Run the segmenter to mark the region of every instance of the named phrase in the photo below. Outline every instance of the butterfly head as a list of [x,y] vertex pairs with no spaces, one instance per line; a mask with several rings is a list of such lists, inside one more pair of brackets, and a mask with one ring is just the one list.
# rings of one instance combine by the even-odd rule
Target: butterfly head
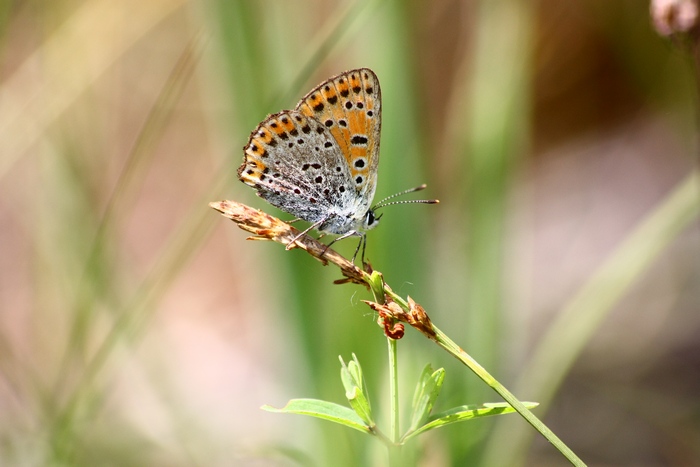
[[370,230],[376,227],[379,223],[379,221],[382,216],[381,213],[378,217],[375,213],[373,209],[369,209],[363,218],[362,223],[362,230],[365,231]]

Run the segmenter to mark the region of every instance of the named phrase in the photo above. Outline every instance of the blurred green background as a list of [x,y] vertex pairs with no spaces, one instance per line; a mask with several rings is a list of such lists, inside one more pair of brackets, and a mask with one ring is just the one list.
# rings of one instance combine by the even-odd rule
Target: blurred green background
[[[543,402],[535,412],[590,466],[700,466],[700,248],[697,168],[698,102],[692,62],[677,46],[653,33],[647,1],[359,1],[5,0],[0,5],[0,462],[2,466],[206,466],[386,465],[385,451],[378,442],[327,422],[260,411],[263,403],[281,407],[291,397],[314,397],[344,403],[337,356],[356,353],[364,368],[375,410],[388,414],[386,343],[371,311],[360,301],[370,294],[359,286],[331,284],[340,274],[298,251],[287,252],[277,244],[245,241],[246,235],[207,206],[208,201],[234,199],[286,218],[234,177],[248,135],[267,114],[291,107],[313,86],[340,71],[369,66],[379,75],[384,100],[378,198],[427,182],[426,196],[442,200],[438,206],[399,206],[386,209],[381,226],[370,233],[367,256],[397,293],[414,297],[441,328],[522,399]],[[565,460],[516,414],[450,426],[427,434],[411,446],[419,465],[566,465]],[[409,404],[413,384],[426,362],[448,370],[438,409],[499,399],[460,364],[414,331],[398,343],[403,403]],[[355,241],[339,242],[338,250],[351,256]]]

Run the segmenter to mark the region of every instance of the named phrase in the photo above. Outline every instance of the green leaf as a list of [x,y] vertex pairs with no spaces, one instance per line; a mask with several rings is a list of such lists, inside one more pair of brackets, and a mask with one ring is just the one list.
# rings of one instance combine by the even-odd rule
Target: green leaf
[[374,426],[375,424],[372,415],[371,407],[361,367],[355,354],[353,354],[353,360],[349,361],[347,366],[341,357],[339,357],[341,364],[341,378],[346,392],[345,393],[350,405],[367,426]]
[[361,367],[355,354],[353,352],[353,360],[349,361],[347,364],[343,361],[342,356],[338,356],[342,366],[341,369],[341,376],[346,392],[352,392],[354,386],[358,386],[365,395],[367,393],[364,379]]
[[351,393],[345,393],[351,406],[354,411],[367,426],[374,426],[375,424],[373,420],[369,403],[364,395],[357,386]]
[[422,388],[427,380],[433,372],[432,366],[429,362],[424,368],[419,378],[418,383],[415,390],[412,403],[412,407],[416,407],[418,403],[419,398],[422,393]]
[[[472,419],[503,414],[512,413],[516,411],[507,403],[491,403],[466,405],[455,407],[446,411],[432,415],[425,424],[416,430],[407,432],[401,441],[404,442],[419,434],[439,427]],[[533,402],[522,402],[524,406],[530,409],[540,404]]]
[[341,380],[346,392],[352,392],[354,387],[362,385],[358,383],[357,378],[357,374],[359,371],[359,376],[361,376],[361,367],[358,369],[354,367],[352,372],[349,367],[349,363],[352,363],[352,361],[347,364],[343,361],[342,356],[338,356],[341,363]]
[[264,410],[277,413],[289,413],[306,415],[334,422],[355,429],[364,433],[372,434],[372,429],[350,408],[334,403],[326,401],[314,399],[292,399],[282,408],[276,408],[266,405],[260,407]]
[[429,363],[424,369],[420,377],[414,393],[412,409],[412,419],[409,432],[415,430],[427,420],[434,405],[435,401],[439,395],[445,375],[445,371],[443,368],[433,371],[432,367]]

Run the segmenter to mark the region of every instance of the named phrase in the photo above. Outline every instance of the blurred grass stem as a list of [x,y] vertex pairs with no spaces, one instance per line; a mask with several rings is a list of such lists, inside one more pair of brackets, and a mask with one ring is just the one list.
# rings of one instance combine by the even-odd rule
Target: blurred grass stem
[[[545,411],[575,361],[617,303],[642,276],[670,243],[690,224],[697,219],[700,212],[700,171],[695,171],[686,176],[658,206],[646,216],[580,289],[556,317],[539,342],[533,354],[521,372],[521,378],[516,384],[518,391],[540,402]],[[532,433],[516,426],[515,433],[501,424],[490,439],[486,457],[487,465],[516,465],[531,442]],[[509,449],[502,449],[507,444]]]
[[[96,268],[104,267],[105,250],[112,240],[111,235],[118,231],[116,227],[132,206],[155,153],[154,149],[171,117],[175,104],[180,98],[195,69],[204,44],[202,35],[194,38],[183,52],[147,117],[111,196],[88,253],[82,278],[77,294],[77,301],[69,337],[53,392],[54,397],[60,397],[71,373],[68,369],[75,358],[86,352],[86,340],[89,335],[90,326],[95,317],[93,310],[98,301],[93,295],[91,278]],[[62,447],[65,443],[64,437],[71,432],[71,421],[85,392],[121,337],[137,318],[143,319],[144,303],[149,303],[144,297],[158,290],[154,283],[168,276],[167,271],[173,274],[180,269],[176,265],[179,261],[175,261],[164,270],[154,269],[160,271],[153,277],[154,281],[144,281],[132,301],[118,307],[113,324],[102,342],[87,362],[74,388],[70,390],[66,403],[54,416],[55,433],[58,437],[52,441],[54,453],[59,461],[65,454]],[[175,257],[189,256],[194,249],[179,245],[176,249]],[[194,232],[182,228],[177,234],[190,238],[189,234]],[[196,228],[200,239],[204,229]]]

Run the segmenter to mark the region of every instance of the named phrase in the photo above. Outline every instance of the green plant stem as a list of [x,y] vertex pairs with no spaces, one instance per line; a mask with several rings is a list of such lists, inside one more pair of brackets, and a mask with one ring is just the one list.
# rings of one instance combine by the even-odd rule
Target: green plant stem
[[391,412],[391,436],[392,442],[398,444],[400,438],[399,407],[398,371],[397,348],[396,340],[387,337],[390,371]]
[[[390,434],[391,442],[388,446],[390,466],[401,466],[401,458],[400,453],[401,447],[399,443],[400,439],[399,399],[398,386],[398,375],[397,342],[393,339],[387,336],[387,347],[389,356],[390,386],[391,401],[390,405],[391,415],[391,432]],[[380,304],[385,304],[385,297],[384,282],[381,274],[375,271],[367,279],[376,302]]]
[[[571,462],[575,466],[585,466],[586,464],[555,434],[528,409],[507,389],[500,383],[474,359],[439,329],[433,325],[432,328],[435,334],[430,338],[474,372],[477,376],[496,392],[507,402]],[[386,286],[384,292],[403,308],[408,310],[409,306],[407,302]]]
[[390,434],[392,445],[389,449],[389,456],[392,465],[399,465],[400,459],[399,450],[400,452],[400,430],[399,407],[398,372],[397,341],[387,336],[387,344],[389,359],[391,406],[391,430]]
[[432,327],[436,333],[435,341],[442,347],[473,371],[476,375],[496,392],[507,402],[568,459],[574,466],[585,466],[586,464],[555,434],[514,396],[511,392],[500,383],[477,362],[436,327]]

